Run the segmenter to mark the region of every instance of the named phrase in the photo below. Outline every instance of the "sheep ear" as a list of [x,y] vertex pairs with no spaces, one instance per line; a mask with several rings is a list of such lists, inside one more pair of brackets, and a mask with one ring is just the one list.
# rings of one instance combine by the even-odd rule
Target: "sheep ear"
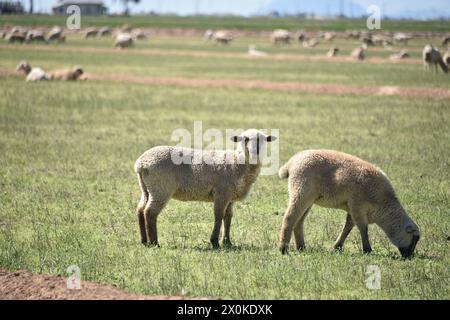
[[242,136],[233,136],[229,139],[231,139],[231,141],[238,142],[242,141]]
[[266,136],[266,141],[269,142],[275,141],[277,138],[277,137],[270,135],[268,136]]

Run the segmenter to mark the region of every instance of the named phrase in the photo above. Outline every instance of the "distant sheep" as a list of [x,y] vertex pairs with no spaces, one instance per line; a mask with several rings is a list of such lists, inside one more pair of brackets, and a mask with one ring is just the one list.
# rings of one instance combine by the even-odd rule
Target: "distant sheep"
[[326,55],[326,56],[330,58],[333,57],[337,56],[338,52],[339,52],[339,48],[333,47],[331,48],[330,48]]
[[[214,248],[219,247],[219,235],[223,219],[225,229],[223,241],[225,245],[230,245],[230,228],[234,203],[243,200],[249,192],[252,185],[256,180],[260,172],[262,158],[267,142],[275,141],[276,137],[267,135],[255,129],[250,129],[237,136],[232,137],[233,142],[239,142],[238,150],[196,150],[188,148],[165,146],[161,146],[150,149],[140,156],[135,164],[135,168],[142,194],[141,199],[137,207],[137,212],[142,244],[158,245],[157,230],[157,217],[167,203],[172,198],[184,201],[193,201],[214,202],[214,211],[215,221],[210,240]],[[178,163],[173,158],[191,159],[190,163]],[[191,161],[198,157],[199,161]]]
[[218,43],[226,45],[230,43],[233,39],[233,37],[230,32],[229,32],[225,30],[219,30],[210,34],[209,40],[214,40],[215,43]]
[[410,57],[409,53],[407,51],[403,50],[399,51],[401,52],[395,53],[390,55],[390,59],[393,60],[400,60],[405,59]]
[[450,35],[447,35],[443,37],[442,40],[442,46],[447,46],[450,42]]
[[274,45],[281,45],[285,44],[286,45],[290,44],[292,37],[291,33],[289,31],[281,29],[277,29],[272,32],[270,36],[271,40]]
[[85,39],[92,38],[96,37],[98,35],[98,31],[100,31],[96,28],[90,27],[92,28],[87,28],[84,32],[84,37]]
[[104,27],[99,28],[96,36],[101,38],[102,37],[110,36],[112,33],[112,29],[109,27],[106,26]]
[[47,40],[43,31],[39,30],[29,30],[27,33],[25,40],[27,43],[34,42],[42,42],[47,43]]
[[365,54],[366,50],[363,46],[353,49],[350,55],[352,59],[357,60],[364,60],[365,58]]
[[8,33],[5,37],[5,38],[9,43],[13,43],[17,42],[21,43],[25,42],[25,36],[21,35],[23,34],[13,33]]
[[444,73],[448,73],[449,68],[445,63],[438,49],[429,44],[427,44],[424,48],[422,54],[423,63],[426,70],[430,70],[434,64],[434,69],[437,73],[437,65],[439,64]]
[[329,208],[343,209],[348,212],[344,228],[334,245],[334,249],[341,249],[352,228],[356,225],[360,232],[363,250],[366,254],[372,251],[368,235],[368,224],[375,223],[383,230],[389,239],[399,250],[402,256],[406,258],[412,255],[420,238],[420,232],[418,226],[407,214],[398,199],[390,181],[384,172],[372,164],[351,155],[331,150],[307,150],[294,155],[279,171],[280,178],[289,178],[289,206],[284,216],[280,234],[280,242],[279,247],[282,253],[287,253],[292,233],[295,233],[296,246],[299,251],[305,248],[303,225],[306,217],[313,204]]
[[395,33],[393,37],[394,42],[397,43],[401,43],[407,45],[409,40],[413,39],[412,35],[404,33]]
[[30,64],[28,62],[24,61],[24,62],[19,63],[16,68],[17,71],[22,71],[26,76],[26,80],[27,82],[31,82],[47,80],[51,80],[51,79],[50,75],[40,68],[32,68]]
[[134,39],[139,40],[146,40],[148,39],[148,35],[143,30],[139,29],[133,29],[131,33]]
[[47,42],[54,41],[60,42],[64,42],[65,40],[65,36],[62,28],[58,26],[55,26],[48,32],[47,37]]
[[307,40],[303,41],[302,45],[304,46],[302,47],[309,48],[313,48],[319,44],[319,40],[315,38],[314,38]]
[[49,74],[51,79],[53,80],[74,81],[80,79],[84,72],[83,70],[80,66],[76,66],[76,67],[68,69],[54,71]]
[[444,55],[443,57],[444,63],[448,66],[446,67],[450,67],[450,50],[447,50]]
[[126,48],[132,47],[134,44],[133,36],[129,33],[119,33],[116,37],[114,44],[114,47],[117,47],[121,49]]

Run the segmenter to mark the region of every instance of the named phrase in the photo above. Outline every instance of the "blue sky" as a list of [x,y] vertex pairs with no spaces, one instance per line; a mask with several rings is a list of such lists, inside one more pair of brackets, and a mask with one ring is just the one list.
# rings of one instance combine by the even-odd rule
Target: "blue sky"
[[[339,11],[339,0],[314,0],[310,1],[302,0],[141,0],[141,3],[137,5],[133,4],[130,5],[131,12],[135,13],[152,11],[167,13],[176,13],[182,15],[192,14],[196,12],[208,14],[214,13],[225,14],[229,13],[233,14],[248,15],[268,12],[269,10],[276,9],[282,12],[293,13],[297,11],[304,11],[313,12],[319,15],[333,14]],[[378,5],[386,11],[387,15],[395,17],[411,17],[424,19],[443,16],[450,17],[450,9],[449,0],[373,0],[343,0],[346,14],[350,14],[350,7],[354,14],[364,13],[366,7],[372,4]],[[57,1],[55,0],[35,0],[35,10],[42,12],[50,12],[51,8]],[[121,11],[123,7],[119,0],[104,0],[111,13],[116,13]],[[27,8],[29,0],[21,0]]]

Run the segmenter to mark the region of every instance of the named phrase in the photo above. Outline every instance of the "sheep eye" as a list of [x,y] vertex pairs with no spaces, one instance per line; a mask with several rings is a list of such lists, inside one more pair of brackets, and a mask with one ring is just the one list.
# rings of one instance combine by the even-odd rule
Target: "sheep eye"
[[244,140],[246,143],[249,142],[250,138],[246,137],[245,136]]

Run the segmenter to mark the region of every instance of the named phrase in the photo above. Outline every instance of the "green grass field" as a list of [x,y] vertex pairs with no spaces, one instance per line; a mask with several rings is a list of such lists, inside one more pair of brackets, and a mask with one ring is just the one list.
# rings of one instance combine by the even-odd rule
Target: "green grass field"
[[[21,77],[0,75],[0,267],[11,270],[26,269],[36,273],[65,275],[68,265],[79,265],[83,279],[116,285],[130,292],[247,299],[449,299],[450,227],[450,100],[414,97],[320,94],[251,89],[207,88],[135,84],[107,81],[25,83]],[[179,127],[193,131],[193,122],[202,120],[204,128],[274,128],[280,130],[280,164],[302,149],[329,148],[351,153],[379,165],[390,177],[405,208],[421,229],[422,237],[413,260],[403,260],[378,227],[371,225],[369,233],[374,251],[369,255],[361,254],[359,233],[353,230],[342,253],[333,252],[331,248],[345,220],[345,212],[314,206],[305,224],[307,251],[282,256],[277,249],[278,234],[288,197],[286,181],[275,176],[259,176],[247,200],[237,205],[231,231],[234,247],[213,251],[208,243],[213,224],[212,204],[171,201],[160,216],[158,225],[161,248],[148,248],[140,244],[135,209],[140,194],[133,168],[134,162],[143,151],[155,145],[172,144],[171,133]],[[197,39],[158,38],[141,43],[125,54],[27,50],[27,46],[0,48],[0,68],[13,70],[18,61],[25,59],[48,70],[81,63],[87,72],[141,76],[177,76],[190,78],[267,80],[373,86],[450,87],[449,75],[423,72],[421,64],[388,64],[251,60],[244,58],[139,55],[139,50],[152,49],[216,52],[245,52],[247,43],[259,39],[240,39],[229,47],[212,46]],[[372,264],[381,269],[381,290],[370,290],[366,287],[367,269]],[[62,47],[110,47],[112,40],[86,41],[73,37]],[[294,54],[319,54],[326,46],[310,52],[295,46],[278,50]],[[261,49],[278,52],[260,39]],[[419,52],[424,43],[413,42],[411,48]],[[376,53],[382,59],[387,53]]]
[[[269,30],[277,28],[282,28],[294,30],[303,29],[314,31],[323,30],[327,30],[344,31],[352,29],[364,29],[366,24],[366,19],[309,19],[294,17],[270,18],[272,17],[255,17],[249,18],[234,16],[188,16],[184,17],[174,16],[143,16],[126,17],[120,16],[82,17],[81,23],[83,27],[108,25],[112,27],[119,27],[125,24],[135,27],[164,28],[181,28],[206,29],[210,28],[215,29],[219,28],[236,29],[261,30]],[[391,20],[387,19],[382,21],[382,28],[385,30],[400,31],[423,31],[446,32],[450,30],[448,20],[415,21],[405,20]],[[2,15],[0,18],[0,25],[48,26],[57,25],[65,25],[66,17],[55,15]]]

